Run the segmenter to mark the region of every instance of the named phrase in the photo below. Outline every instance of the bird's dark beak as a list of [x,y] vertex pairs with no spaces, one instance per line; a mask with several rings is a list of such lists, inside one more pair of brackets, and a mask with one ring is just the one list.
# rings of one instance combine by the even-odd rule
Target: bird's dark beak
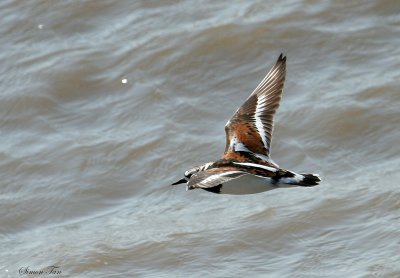
[[183,183],[187,183],[187,180],[184,178],[182,178],[182,179],[172,184],[173,185],[175,185]]

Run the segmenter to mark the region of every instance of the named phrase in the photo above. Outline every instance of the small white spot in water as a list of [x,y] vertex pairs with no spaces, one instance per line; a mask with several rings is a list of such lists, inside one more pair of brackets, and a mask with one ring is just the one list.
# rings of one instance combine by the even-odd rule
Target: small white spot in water
[[97,262],[101,262],[98,258],[96,261]]
[[43,24],[39,24],[38,27],[38,29],[43,29]]
[[108,262],[104,262],[104,265],[108,265]]
[[123,78],[121,82],[124,84],[128,83],[127,82],[127,79],[125,77],[124,80]]
[[4,271],[8,272],[10,270],[7,269]]

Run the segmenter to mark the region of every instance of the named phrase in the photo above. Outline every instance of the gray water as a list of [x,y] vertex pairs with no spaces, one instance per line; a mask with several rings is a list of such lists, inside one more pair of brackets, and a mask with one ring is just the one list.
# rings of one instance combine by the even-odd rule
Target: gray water
[[[0,277],[330,277],[400,277],[400,150],[399,146],[400,98],[400,1],[295,1],[0,1],[0,79]],[[247,196],[223,196],[200,190],[186,192],[184,186],[169,187],[190,167],[220,158],[225,146],[224,125],[263,77],[282,51],[287,57],[287,75],[284,95],[277,115],[271,157],[283,167],[298,172],[317,172],[324,180],[318,187],[283,189]],[[54,265],[61,274],[25,275],[24,270],[36,271]]]

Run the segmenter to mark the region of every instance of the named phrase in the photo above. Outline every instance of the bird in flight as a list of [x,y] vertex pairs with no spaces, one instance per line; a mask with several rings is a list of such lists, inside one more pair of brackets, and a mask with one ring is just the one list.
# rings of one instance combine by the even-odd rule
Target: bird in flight
[[185,183],[187,191],[199,188],[213,193],[238,195],[259,193],[277,188],[302,186],[307,187],[318,185],[321,180],[317,174],[299,174],[280,167],[270,158],[270,150],[275,114],[279,106],[282,95],[286,72],[286,57],[281,54],[275,64],[256,88],[225,125],[226,139],[226,147],[221,159],[194,167],[186,171],[183,178],[173,184]]

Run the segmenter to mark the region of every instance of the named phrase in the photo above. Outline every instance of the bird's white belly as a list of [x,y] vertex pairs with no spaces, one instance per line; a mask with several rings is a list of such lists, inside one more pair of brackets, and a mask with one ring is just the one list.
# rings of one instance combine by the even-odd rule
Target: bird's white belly
[[221,189],[220,194],[227,194],[238,195],[253,194],[271,190],[278,188],[290,188],[295,187],[298,185],[278,183],[272,182],[271,178],[255,176],[256,175],[245,175],[237,179],[231,180],[223,184]]
[[278,187],[276,184],[272,184],[270,178],[265,178],[252,175],[246,175],[236,179],[231,180],[223,184],[220,193],[223,194],[231,194],[235,195],[252,194],[258,193],[274,189]]

